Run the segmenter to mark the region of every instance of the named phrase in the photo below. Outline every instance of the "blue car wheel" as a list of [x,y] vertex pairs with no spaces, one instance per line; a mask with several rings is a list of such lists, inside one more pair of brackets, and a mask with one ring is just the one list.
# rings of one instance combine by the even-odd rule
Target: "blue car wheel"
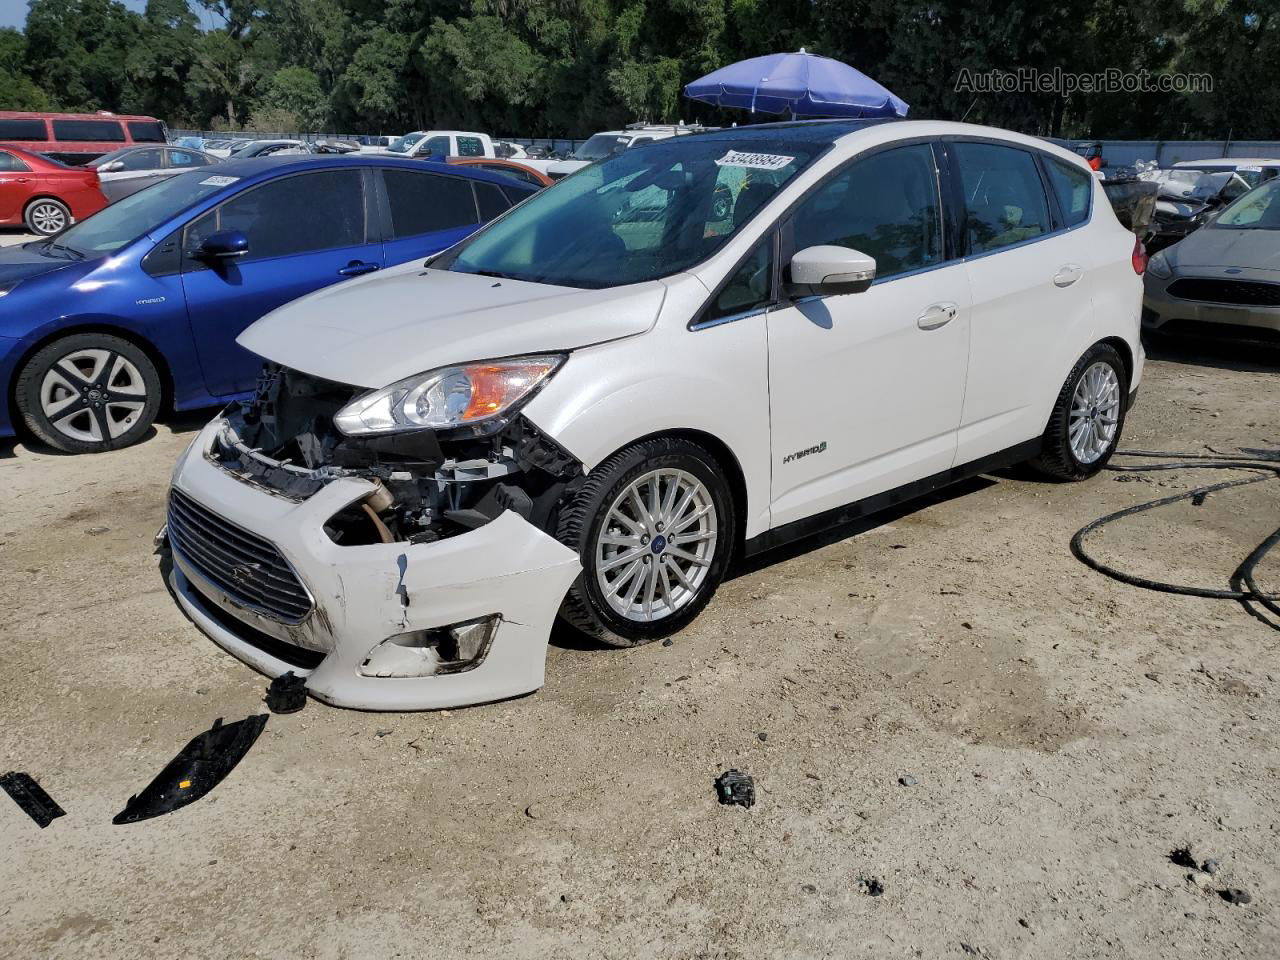
[[161,400],[161,382],[155,366],[142,350],[128,341],[107,334],[87,333],[60,338],[37,351],[24,366],[15,385],[16,405],[28,428],[42,441],[55,448],[70,453],[90,453],[124,448],[137,442],[148,432],[158,413]]

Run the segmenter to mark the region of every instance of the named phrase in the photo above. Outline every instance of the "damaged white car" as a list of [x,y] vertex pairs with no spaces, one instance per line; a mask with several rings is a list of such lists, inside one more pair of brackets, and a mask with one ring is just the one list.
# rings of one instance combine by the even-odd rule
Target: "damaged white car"
[[844,121],[765,125],[668,139],[606,159],[530,199],[434,260],[381,271],[299,299],[249,327],[238,342],[269,360],[255,398],[225,411],[201,432],[174,470],[167,525],[175,593],[185,611],[214,641],[264,673],[305,675],[309,692],[328,703],[371,709],[437,708],[509,698],[542,685],[547,639],[556,616],[606,643],[629,647],[680,631],[709,603],[733,556],[749,555],[975,474],[1026,459],[1057,478],[1085,479],[1111,457],[1143,368],[1139,329],[1143,257],[1079,157],[1034,138],[956,123]]

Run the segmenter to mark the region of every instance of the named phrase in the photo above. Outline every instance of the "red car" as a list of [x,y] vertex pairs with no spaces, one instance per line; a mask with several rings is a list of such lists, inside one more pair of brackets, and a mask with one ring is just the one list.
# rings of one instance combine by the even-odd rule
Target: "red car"
[[107,206],[107,201],[100,188],[96,169],[70,167],[41,155],[0,143],[0,227],[25,225],[31,231],[43,236],[54,235],[73,223],[89,216]]

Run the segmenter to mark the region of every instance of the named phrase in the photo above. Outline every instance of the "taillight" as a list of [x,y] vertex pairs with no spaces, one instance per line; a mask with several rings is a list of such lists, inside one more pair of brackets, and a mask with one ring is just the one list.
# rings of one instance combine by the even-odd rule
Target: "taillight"
[[1144,274],[1148,263],[1148,256],[1144,245],[1140,237],[1135,237],[1135,242],[1131,257],[1131,262],[1135,273],[1140,276]]

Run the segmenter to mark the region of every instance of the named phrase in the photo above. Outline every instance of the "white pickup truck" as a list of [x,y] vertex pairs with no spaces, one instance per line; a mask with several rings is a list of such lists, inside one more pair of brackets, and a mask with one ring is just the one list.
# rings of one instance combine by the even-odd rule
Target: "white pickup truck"
[[367,148],[363,151],[421,158],[428,156],[439,158],[450,156],[479,157],[496,157],[492,140],[488,135],[474,132],[443,130],[414,131],[400,137],[387,147],[377,148]]

